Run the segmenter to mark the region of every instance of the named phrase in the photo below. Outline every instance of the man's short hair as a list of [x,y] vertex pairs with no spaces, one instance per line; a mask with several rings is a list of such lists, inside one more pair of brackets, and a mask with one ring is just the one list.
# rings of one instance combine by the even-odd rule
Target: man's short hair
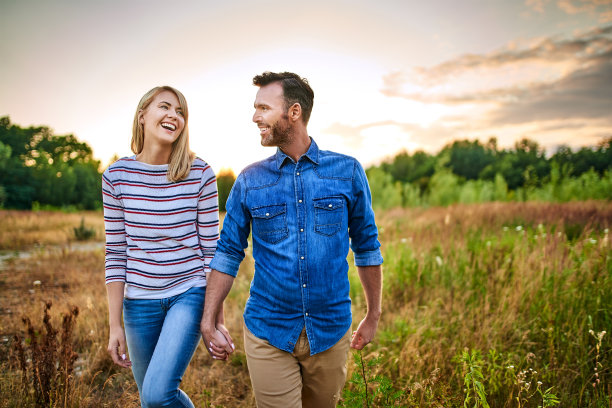
[[314,97],[314,93],[307,80],[294,73],[288,72],[275,73],[267,71],[260,75],[256,75],[253,79],[253,84],[259,87],[265,86],[271,83],[280,82],[282,86],[285,105],[287,111],[294,103],[299,103],[302,110],[302,118],[305,125],[308,123],[313,105]]

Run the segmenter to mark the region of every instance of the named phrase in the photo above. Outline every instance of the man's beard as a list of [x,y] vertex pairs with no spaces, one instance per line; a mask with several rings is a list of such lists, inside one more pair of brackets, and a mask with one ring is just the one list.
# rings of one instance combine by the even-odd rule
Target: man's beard
[[277,146],[281,147],[290,143],[292,139],[292,129],[290,124],[288,120],[288,116],[286,114],[271,127],[269,135],[261,139],[261,146]]

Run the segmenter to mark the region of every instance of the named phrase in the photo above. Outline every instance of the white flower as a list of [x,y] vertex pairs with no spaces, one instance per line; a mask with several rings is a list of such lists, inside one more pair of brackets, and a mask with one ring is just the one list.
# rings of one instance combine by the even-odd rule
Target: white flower
[[436,256],[435,259],[436,263],[441,267],[443,264],[443,260],[438,256]]
[[519,225],[518,227],[517,225],[516,229],[515,227],[516,231],[522,231],[523,227]]
[[39,280],[37,280],[33,282],[34,287],[35,286],[37,286],[41,285],[41,281]]

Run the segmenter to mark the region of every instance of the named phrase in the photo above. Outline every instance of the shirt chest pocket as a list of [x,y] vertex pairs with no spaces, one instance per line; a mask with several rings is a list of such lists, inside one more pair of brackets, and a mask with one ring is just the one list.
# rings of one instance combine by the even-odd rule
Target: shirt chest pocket
[[323,198],[318,198],[313,200],[314,204],[315,222],[315,232],[323,235],[330,236],[335,235],[342,227],[344,215],[345,200],[341,197],[325,197]]
[[253,221],[253,235],[256,236],[266,242],[274,244],[279,242],[288,237],[287,216],[286,204],[278,204],[276,205],[270,205],[251,208],[251,213]]

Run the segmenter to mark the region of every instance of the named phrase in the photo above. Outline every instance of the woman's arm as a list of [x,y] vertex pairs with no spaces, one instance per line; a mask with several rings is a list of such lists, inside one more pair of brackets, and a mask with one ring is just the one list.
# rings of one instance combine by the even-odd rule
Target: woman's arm
[[107,289],[109,312],[109,341],[107,350],[111,356],[114,363],[122,367],[127,368],[131,366],[131,361],[127,358],[126,353],[127,352],[125,334],[121,323],[122,317],[124,290],[124,282],[111,282],[107,284]]

